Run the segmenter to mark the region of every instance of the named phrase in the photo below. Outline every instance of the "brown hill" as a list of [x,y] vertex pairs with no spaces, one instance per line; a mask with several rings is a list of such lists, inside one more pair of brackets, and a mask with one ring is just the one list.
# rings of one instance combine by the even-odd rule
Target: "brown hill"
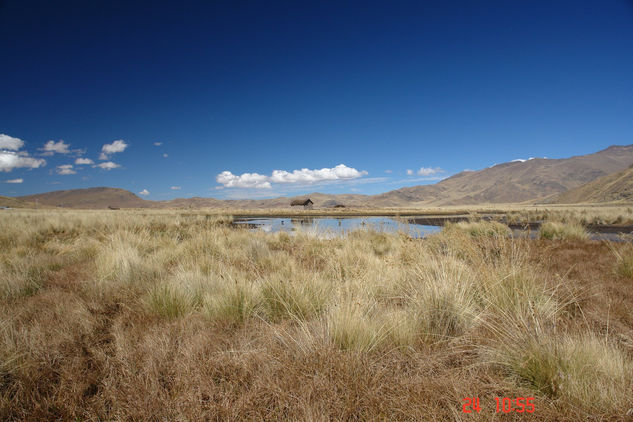
[[568,204],[573,203],[592,203],[615,202],[633,202],[633,166],[622,171],[599,178],[589,183],[563,193],[552,200],[552,203]]
[[12,197],[0,196],[0,207],[19,208],[35,208],[37,204],[18,199]]
[[375,196],[375,203],[401,205],[451,205],[493,203],[514,203],[538,200],[573,189],[598,178],[625,169],[633,163],[633,145],[627,146],[612,146],[596,153],[563,159],[534,159],[521,162],[508,162],[478,171],[465,171],[448,178],[434,185],[424,185],[400,189]]
[[32,202],[38,201],[40,204],[61,207],[89,209],[102,209],[110,206],[122,208],[133,208],[156,207],[161,205],[152,201],[143,200],[131,192],[123,189],[103,187],[96,187],[94,188],[54,191],[46,193],[18,197],[20,200]]

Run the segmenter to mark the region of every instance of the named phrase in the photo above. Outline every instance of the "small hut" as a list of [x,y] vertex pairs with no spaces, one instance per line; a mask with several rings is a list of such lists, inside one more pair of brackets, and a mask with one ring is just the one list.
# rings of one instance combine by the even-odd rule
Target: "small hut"
[[312,208],[313,204],[313,201],[309,198],[305,199],[300,199],[294,200],[290,203],[291,207],[299,206],[303,206],[305,209]]

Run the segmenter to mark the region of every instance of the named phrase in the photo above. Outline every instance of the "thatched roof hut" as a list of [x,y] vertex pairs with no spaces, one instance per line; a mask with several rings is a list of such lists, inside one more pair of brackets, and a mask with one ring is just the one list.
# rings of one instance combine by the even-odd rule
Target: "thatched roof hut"
[[307,199],[298,199],[291,201],[291,206],[303,206],[304,208],[308,208],[312,207],[313,203],[310,198],[305,198]]

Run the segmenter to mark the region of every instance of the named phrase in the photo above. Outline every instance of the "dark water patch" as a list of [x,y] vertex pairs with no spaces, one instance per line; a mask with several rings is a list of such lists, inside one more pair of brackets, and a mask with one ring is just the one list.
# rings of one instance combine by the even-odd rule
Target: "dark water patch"
[[421,238],[429,234],[439,232],[442,227],[435,225],[426,225],[414,223],[405,219],[371,216],[373,217],[337,217],[333,218],[319,217],[265,217],[246,217],[234,219],[234,226],[269,232],[293,232],[302,231],[322,235],[338,235],[361,229],[367,229],[390,233],[400,232],[405,233],[414,238]]

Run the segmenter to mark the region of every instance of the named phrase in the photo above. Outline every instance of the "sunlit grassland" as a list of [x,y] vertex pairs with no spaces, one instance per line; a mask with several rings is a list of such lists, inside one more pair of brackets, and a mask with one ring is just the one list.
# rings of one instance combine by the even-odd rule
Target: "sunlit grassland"
[[[513,224],[546,221],[578,222],[584,225],[590,224],[603,225],[609,224],[618,225],[626,225],[633,224],[633,204],[613,203],[615,204],[571,204],[567,205],[549,204],[500,204],[437,206],[422,205],[414,207],[384,207],[378,208],[366,206],[361,207],[327,208],[316,206],[310,209],[304,209],[300,207],[284,208],[251,208],[247,209],[217,208],[139,209],[126,209],[124,214],[139,216],[196,216],[221,217],[229,215],[244,217],[272,216],[277,217],[306,217],[311,216],[322,217],[369,216],[412,216],[461,216],[475,218],[483,216],[495,216]],[[94,214],[113,213],[108,210],[81,210],[87,215]],[[75,212],[67,209],[53,209],[53,213]]]
[[[461,414],[462,397],[479,395],[488,405],[481,416],[488,420],[494,413],[494,397],[535,397],[539,419],[622,418],[633,405],[633,315],[605,315],[620,322],[602,327],[585,308],[599,295],[609,295],[597,279],[589,289],[566,274],[553,272],[534,255],[556,243],[510,237],[508,227],[498,223],[471,222],[448,225],[442,232],[419,241],[403,233],[389,234],[360,229],[343,237],[323,238],[307,232],[265,234],[231,227],[231,216],[206,212],[160,211],[11,211],[0,214],[0,293],[3,303],[0,326],[0,419],[321,419],[448,419]],[[612,264],[603,275],[611,281],[631,284],[628,245],[611,245]],[[576,240],[591,249],[592,241]]]
[[546,204],[489,204],[485,205],[435,206],[374,208],[370,207],[327,208],[302,209],[298,208],[248,209],[209,209],[205,211],[214,215],[267,216],[323,216],[327,217],[346,216],[461,216],[476,218],[483,216],[494,216],[508,223],[516,224],[547,221],[577,222],[584,225],[590,224],[599,225],[628,225],[633,224],[633,204],[580,204],[568,205]]

